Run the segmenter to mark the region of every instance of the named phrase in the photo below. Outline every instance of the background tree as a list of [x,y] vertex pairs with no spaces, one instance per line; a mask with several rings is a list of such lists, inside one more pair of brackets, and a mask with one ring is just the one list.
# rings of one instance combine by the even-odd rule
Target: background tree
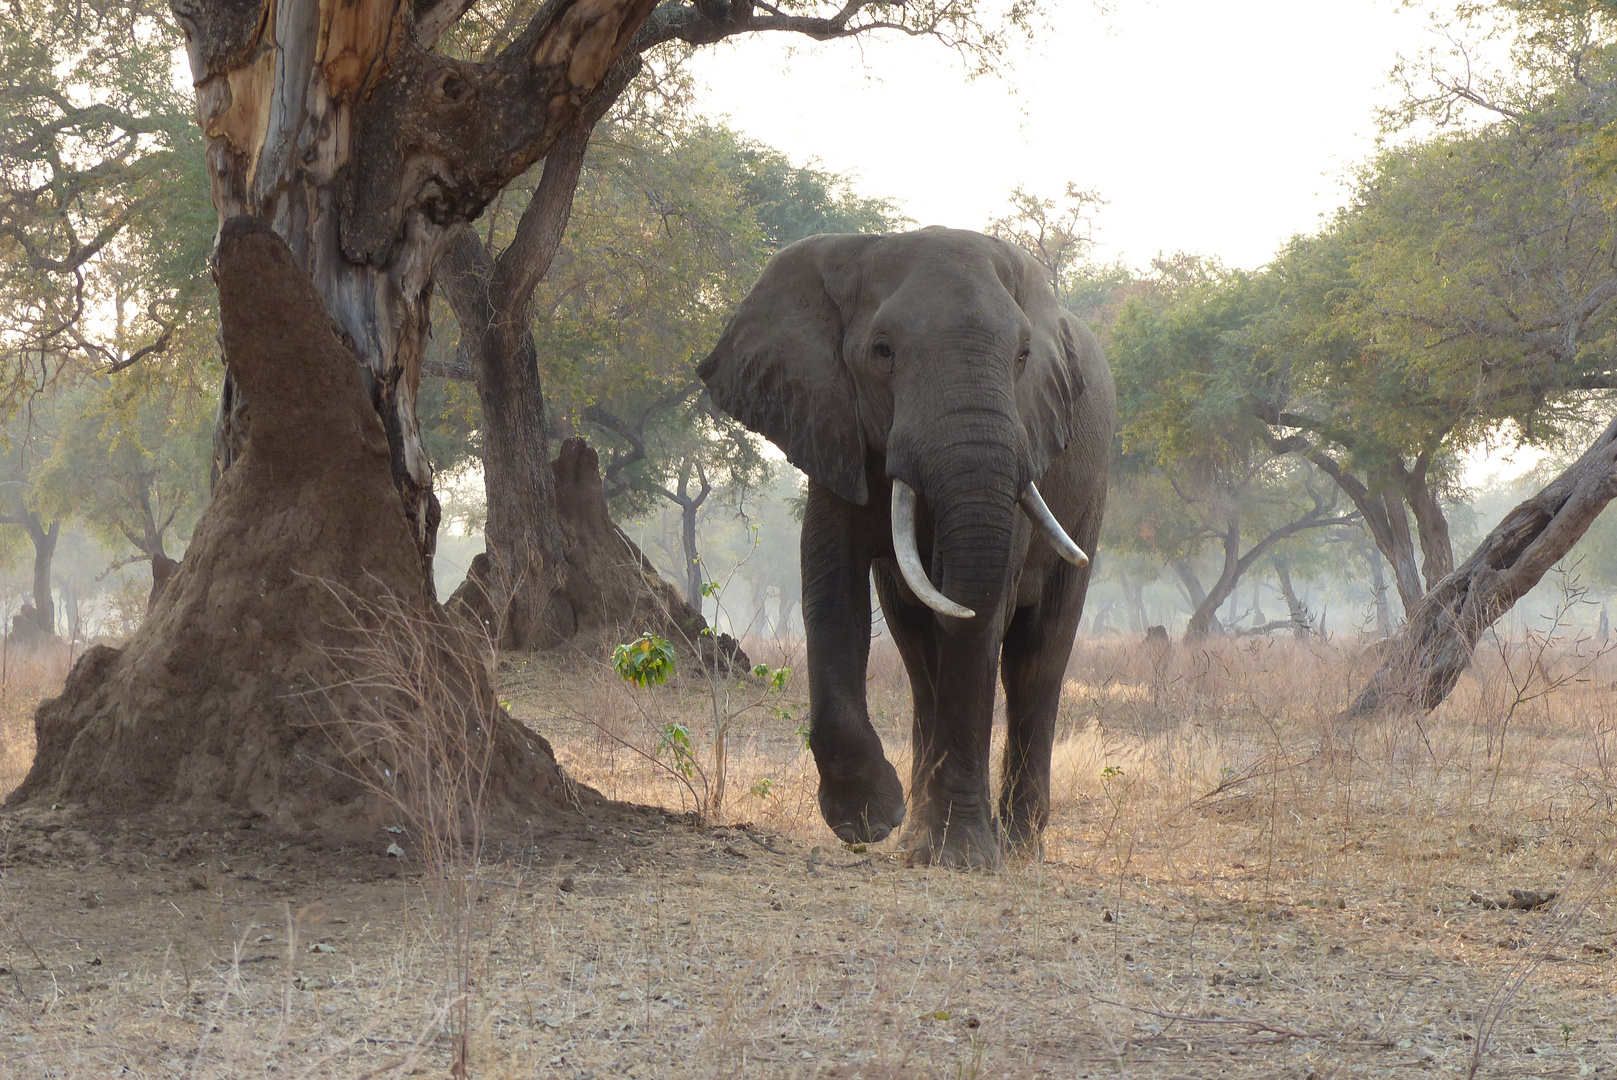
[[0,32],[0,345],[7,355],[0,406],[15,408],[20,392],[46,385],[70,364],[110,371],[126,367],[189,337],[212,337],[212,309],[202,265],[214,228],[193,105],[171,78],[177,36],[163,6],[139,0],[99,0],[71,4],[44,0],[8,6]]
[[[582,433],[603,452],[607,495],[617,514],[644,514],[648,499],[665,499],[682,507],[686,545],[677,576],[693,609],[702,607],[696,529],[705,489],[742,493],[767,474],[755,439],[708,403],[693,368],[775,248],[818,231],[871,231],[899,223],[889,204],[853,195],[844,178],[791,163],[782,155],[719,127],[685,123],[664,109],[619,115],[596,131],[583,158],[566,233],[559,241],[544,280],[535,285],[524,333],[536,352],[538,385],[546,387],[549,428],[560,433]],[[497,443],[544,438],[545,432],[497,431],[481,412],[466,415],[482,444],[490,530],[517,503],[488,469]],[[524,590],[544,598],[540,610],[568,595],[566,550],[579,536],[567,521],[554,519],[561,556]],[[552,644],[575,621],[562,611],[529,623],[507,618],[505,640],[509,646]],[[430,370],[465,379],[474,369],[450,330],[440,347],[457,355]],[[502,202],[489,218],[489,229],[519,228],[522,220]]]
[[1097,191],[1082,189],[1069,181],[1061,199],[1040,197],[1019,186],[1010,195],[1011,208],[1007,214],[990,222],[985,232],[1016,244],[1031,255],[1045,271],[1052,288],[1063,300],[1096,277],[1089,257],[1093,246],[1093,217],[1107,203]]
[[[1544,442],[1590,421],[1592,406],[1609,416],[1609,400],[1588,396],[1613,389],[1613,303],[1616,299],[1607,132],[1617,117],[1617,27],[1607,4],[1509,1],[1460,8],[1456,31],[1510,36],[1511,69],[1491,73],[1467,62],[1463,70],[1430,69],[1393,118],[1396,124],[1421,119],[1458,132],[1382,160],[1365,206],[1389,211],[1379,222],[1382,246],[1366,250],[1360,261],[1367,310],[1380,318],[1356,328],[1367,342],[1408,358],[1408,369],[1435,392],[1466,403],[1451,440],[1509,422],[1522,442]],[[1617,490],[1612,447],[1617,428],[1608,427],[1570,467],[1505,517],[1466,560],[1429,586],[1348,715],[1358,717],[1396,706],[1433,707],[1450,693],[1480,636],[1578,542]]]
[[206,500],[212,444],[214,386],[175,381],[155,366],[134,370],[117,379],[95,378],[59,396],[59,430],[36,478],[41,502],[60,518],[78,517],[111,550],[134,548],[133,556],[119,560],[115,566],[138,560],[152,562],[154,578],[165,578],[174,561],[173,543],[184,540]]
[[[1226,343],[1262,313],[1262,294],[1249,275],[1227,271],[1215,263],[1182,257],[1158,262],[1149,289],[1129,298],[1110,329],[1110,360],[1116,375],[1121,417],[1122,468],[1155,470],[1184,506],[1171,528],[1152,527],[1158,548],[1184,586],[1193,608],[1185,635],[1190,639],[1220,629],[1216,611],[1232,596],[1241,578],[1283,541],[1305,531],[1341,524],[1350,519],[1337,512],[1334,493],[1317,481],[1309,465],[1289,462],[1269,445],[1259,422],[1240,407],[1241,387],[1227,378],[1232,361]],[[1213,585],[1204,588],[1193,560],[1211,542],[1221,550]]]
[[16,526],[27,539],[32,565],[31,589],[29,598],[11,626],[0,628],[0,632],[16,632],[25,637],[55,638],[57,613],[52,591],[53,567],[62,521],[43,506],[37,479],[57,437],[57,418],[51,397],[41,395],[28,399],[17,413],[10,417],[0,435],[0,446],[4,455],[0,460],[0,525]]

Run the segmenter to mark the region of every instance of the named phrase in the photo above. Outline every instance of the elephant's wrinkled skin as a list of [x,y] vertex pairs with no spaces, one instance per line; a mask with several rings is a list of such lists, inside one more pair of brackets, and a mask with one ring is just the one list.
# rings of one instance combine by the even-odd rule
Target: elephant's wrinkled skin
[[[1040,266],[1009,243],[971,232],[932,228],[901,235],[822,235],[792,245],[773,258],[699,370],[718,405],[778,445],[810,479],[801,543],[811,709],[810,743],[821,777],[819,800],[826,822],[846,841],[880,840],[905,821],[904,791],[868,718],[865,689],[871,625],[870,575],[914,688],[913,815],[900,840],[915,862],[997,866],[1002,848],[992,817],[989,763],[996,663],[1005,686],[1009,727],[998,812],[1006,841],[1034,845],[1048,818],[1050,761],[1061,680],[1081,613],[1090,570],[1066,563],[1018,505],[1019,494],[1034,480],[1056,518],[1083,550],[1092,554],[1102,518],[1116,406],[1111,376],[1093,336],[1058,304]],[[923,604],[897,567],[890,516],[895,479],[919,493],[916,532],[921,563],[944,597],[975,612],[970,618],[948,617]]]

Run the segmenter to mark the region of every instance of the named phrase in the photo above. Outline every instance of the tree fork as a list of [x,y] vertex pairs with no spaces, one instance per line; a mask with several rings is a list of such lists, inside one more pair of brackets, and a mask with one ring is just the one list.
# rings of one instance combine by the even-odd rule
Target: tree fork
[[549,269],[566,231],[591,130],[642,67],[638,56],[625,56],[614,65],[587,109],[547,153],[538,187],[520,219],[510,246],[495,255],[472,228],[464,229],[445,255],[439,275],[461,330],[460,365],[475,383],[484,418],[483,449],[490,612],[500,612],[497,632],[503,648],[522,648],[551,643],[556,635],[551,609],[555,594],[564,588],[566,541],[558,514],[545,421],[545,405],[529,311],[535,289]]

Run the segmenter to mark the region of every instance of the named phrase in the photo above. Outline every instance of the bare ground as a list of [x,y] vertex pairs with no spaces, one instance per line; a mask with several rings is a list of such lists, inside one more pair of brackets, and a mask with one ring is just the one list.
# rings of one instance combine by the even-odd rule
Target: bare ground
[[[1329,726],[1360,670],[1349,649],[1250,641],[1153,658],[1117,644],[1080,645],[1063,706],[1056,807],[1044,857],[991,876],[906,867],[892,851],[847,851],[816,821],[812,769],[799,739],[801,677],[774,695],[755,685],[720,696],[719,716],[734,714],[721,825],[694,825],[688,813],[713,795],[714,694],[698,678],[632,691],[598,663],[552,656],[507,661],[501,685],[514,714],[550,736],[565,767],[612,797],[661,806],[501,841],[484,858],[471,911],[473,1076],[1202,1077],[1467,1076],[1617,1077],[1617,917],[1611,873],[1617,793],[1617,694],[1611,662],[1554,650],[1535,668],[1509,649],[1489,658],[1437,715],[1347,734]],[[447,1072],[445,935],[452,925],[406,834],[347,848],[265,831],[259,821],[96,820],[42,808],[5,817],[0,891],[0,1076],[441,1076]],[[28,765],[28,699],[48,691],[63,664],[43,661],[0,688],[0,790]],[[908,698],[893,657],[881,652],[871,679],[872,708],[892,750],[903,747]],[[1560,894],[1533,910],[1488,907],[1514,890]],[[667,725],[687,728],[696,755],[682,771]],[[789,664],[791,653],[754,645],[754,655]]]

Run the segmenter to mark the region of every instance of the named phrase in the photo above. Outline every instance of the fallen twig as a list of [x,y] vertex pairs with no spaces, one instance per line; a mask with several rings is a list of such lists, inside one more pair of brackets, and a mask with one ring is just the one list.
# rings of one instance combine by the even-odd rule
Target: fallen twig
[[870,857],[847,863],[833,863],[824,861],[822,857],[822,848],[816,844],[806,858],[809,867],[810,873],[814,873],[816,867],[822,867],[838,869],[845,869],[871,865],[873,861]]
[[743,830],[743,833],[749,840],[768,851],[774,854],[788,856],[792,853],[780,849],[773,846],[752,832]]

